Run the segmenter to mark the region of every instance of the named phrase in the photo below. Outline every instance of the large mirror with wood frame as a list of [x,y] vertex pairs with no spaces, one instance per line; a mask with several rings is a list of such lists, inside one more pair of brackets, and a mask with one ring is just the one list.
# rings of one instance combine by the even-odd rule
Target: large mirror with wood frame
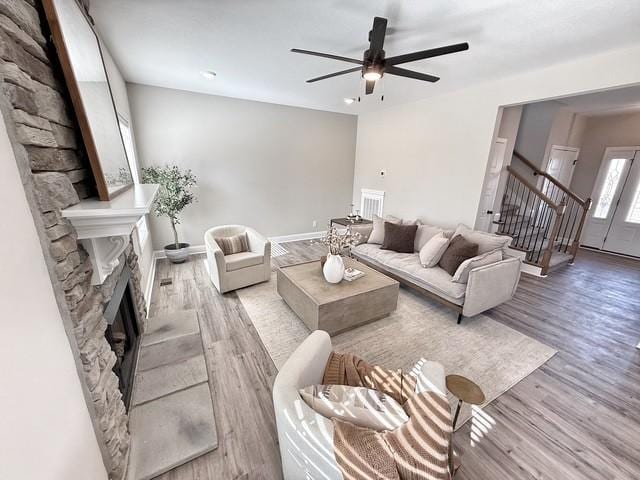
[[99,198],[103,200],[110,200],[133,184],[131,172],[118,122],[116,109],[108,79],[98,38],[84,9],[74,0],[44,0],[45,11],[55,45],[76,114],[95,180]]

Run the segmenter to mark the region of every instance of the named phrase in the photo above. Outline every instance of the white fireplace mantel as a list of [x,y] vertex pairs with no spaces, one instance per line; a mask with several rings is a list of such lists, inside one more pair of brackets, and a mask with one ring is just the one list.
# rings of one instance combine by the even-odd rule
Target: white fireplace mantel
[[149,184],[137,184],[110,201],[100,201],[96,199],[87,199],[67,209],[61,211],[61,215],[69,220],[77,231],[78,237],[90,256],[93,267],[92,285],[100,285],[111,274],[118,264],[120,256],[128,244],[130,236],[136,224],[142,216],[149,213],[154,199],[160,186]]

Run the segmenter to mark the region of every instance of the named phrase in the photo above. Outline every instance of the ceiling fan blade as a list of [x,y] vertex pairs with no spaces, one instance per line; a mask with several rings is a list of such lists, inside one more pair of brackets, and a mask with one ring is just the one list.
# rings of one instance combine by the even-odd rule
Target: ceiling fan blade
[[333,77],[342,75],[354,72],[362,71],[362,67],[357,66],[359,67],[354,67],[349,69],[337,72],[310,79],[305,82],[310,83],[311,83],[326,79]]
[[362,65],[364,61],[335,55],[299,49],[293,48],[295,49],[291,49],[291,52],[310,55],[322,57],[341,61],[358,64],[358,65]]
[[372,93],[373,93],[375,85],[375,80],[367,80],[366,83],[365,93],[368,95]]
[[373,27],[370,33],[370,49],[371,55],[375,57],[383,48],[386,31],[387,23],[387,19],[380,17],[374,17]]
[[420,51],[388,58],[385,61],[386,65],[396,65],[439,56],[464,51],[469,49],[469,46],[467,42]]
[[431,82],[437,82],[440,78],[436,76],[431,75],[413,71],[393,66],[387,66],[385,69],[385,74],[389,74],[399,76],[420,80]]

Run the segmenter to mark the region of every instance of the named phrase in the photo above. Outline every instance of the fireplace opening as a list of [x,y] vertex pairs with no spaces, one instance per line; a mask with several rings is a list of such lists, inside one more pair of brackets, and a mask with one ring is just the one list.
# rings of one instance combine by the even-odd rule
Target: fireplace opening
[[119,380],[119,387],[123,397],[123,401],[128,411],[137,359],[137,354],[139,343],[138,314],[133,300],[132,289],[130,284],[131,276],[129,268],[125,267],[118,281],[111,298],[105,310],[104,315],[108,325],[105,334],[106,338],[115,354],[117,359],[113,369]]

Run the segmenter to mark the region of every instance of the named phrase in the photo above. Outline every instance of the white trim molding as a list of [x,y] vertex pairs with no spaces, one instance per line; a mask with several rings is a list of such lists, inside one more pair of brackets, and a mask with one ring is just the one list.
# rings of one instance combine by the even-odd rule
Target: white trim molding
[[118,265],[120,256],[125,249],[133,230],[140,218],[149,213],[150,209],[159,187],[158,185],[134,185],[133,187],[117,196],[114,200],[105,202],[94,199],[86,199],[73,206],[61,211],[61,215],[69,220],[76,230],[78,237],[89,254],[93,268],[93,272],[91,280],[92,285],[100,285]]
[[277,236],[269,237],[270,241],[278,243],[284,243],[296,241],[316,239],[321,238],[327,231],[318,231],[316,232],[311,232],[295,234],[281,236]]
[[146,305],[147,319],[149,316],[151,299],[155,277],[156,267],[156,263],[157,259],[154,254],[156,252],[152,252],[150,263],[149,272],[146,283],[145,288],[145,301]]
[[[188,255],[194,255],[199,254],[206,253],[206,248],[204,244],[199,245],[195,245],[187,247],[187,251]],[[167,258],[164,250],[155,250],[153,253],[154,264],[158,259],[162,259]]]

